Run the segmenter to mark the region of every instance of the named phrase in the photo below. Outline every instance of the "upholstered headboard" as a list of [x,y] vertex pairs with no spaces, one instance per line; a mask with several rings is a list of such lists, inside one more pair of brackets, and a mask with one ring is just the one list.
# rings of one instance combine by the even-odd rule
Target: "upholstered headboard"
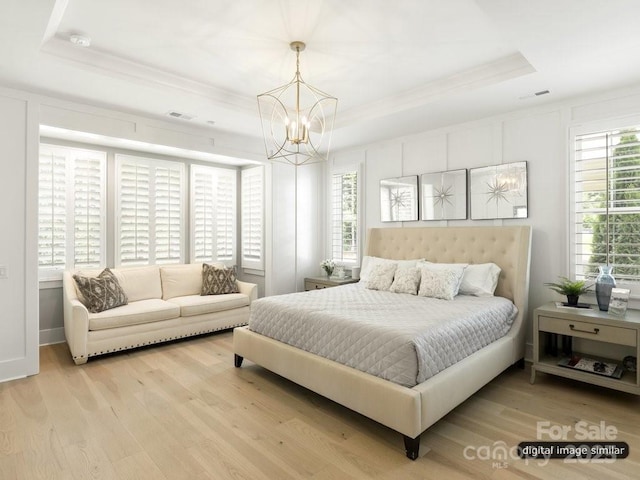
[[422,258],[432,262],[449,263],[482,263],[493,262],[502,269],[495,294],[512,300],[519,310],[519,314],[514,326],[518,333],[518,341],[524,349],[524,339],[523,318],[527,313],[528,303],[531,237],[531,227],[527,226],[482,226],[478,227],[416,227],[394,228],[373,228],[368,230],[365,255],[387,258],[396,260]]

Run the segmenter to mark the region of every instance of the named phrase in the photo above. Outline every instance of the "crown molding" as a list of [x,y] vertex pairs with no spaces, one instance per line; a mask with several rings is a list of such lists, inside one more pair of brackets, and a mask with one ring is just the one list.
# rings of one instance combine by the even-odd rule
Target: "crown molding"
[[96,48],[84,48],[75,46],[66,40],[55,35],[41,47],[41,52],[76,64],[79,68],[100,73],[113,78],[126,80],[162,88],[176,89],[191,94],[200,96],[221,106],[238,110],[255,115],[256,111],[255,97],[249,98],[205,83],[107,53]]
[[488,86],[536,72],[534,68],[520,52],[430,82],[423,86],[399,93],[362,106],[352,108],[337,115],[334,128],[341,128],[363,120],[369,120],[411,109],[431,103],[443,98]]

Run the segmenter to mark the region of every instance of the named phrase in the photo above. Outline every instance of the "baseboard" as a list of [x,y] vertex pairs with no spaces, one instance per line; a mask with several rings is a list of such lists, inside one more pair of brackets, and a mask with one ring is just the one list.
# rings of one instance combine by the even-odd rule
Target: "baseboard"
[[52,344],[61,343],[65,342],[64,327],[60,327],[56,328],[44,330],[40,330],[39,335],[39,339],[40,345],[47,345]]

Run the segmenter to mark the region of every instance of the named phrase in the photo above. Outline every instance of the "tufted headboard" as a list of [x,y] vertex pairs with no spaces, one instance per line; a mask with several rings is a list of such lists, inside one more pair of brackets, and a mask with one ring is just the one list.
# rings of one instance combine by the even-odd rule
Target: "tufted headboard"
[[368,230],[365,255],[387,258],[396,260],[422,258],[432,262],[449,263],[482,263],[493,262],[502,269],[495,294],[512,300],[519,310],[519,315],[514,324],[524,347],[524,331],[521,327],[528,308],[529,276],[531,244],[531,226],[480,226],[478,227],[431,227],[373,228]]

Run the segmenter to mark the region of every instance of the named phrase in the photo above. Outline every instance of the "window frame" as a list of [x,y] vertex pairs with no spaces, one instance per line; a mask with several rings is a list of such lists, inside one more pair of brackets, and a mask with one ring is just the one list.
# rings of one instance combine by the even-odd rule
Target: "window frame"
[[[331,168],[329,173],[328,192],[328,245],[327,243],[328,258],[332,258],[339,265],[350,267],[356,267],[360,265],[363,254],[362,250],[363,244],[363,220],[363,170],[361,164],[350,164]],[[355,243],[356,253],[355,260],[344,260],[344,249],[341,248],[341,258],[334,258],[334,175],[344,175],[349,173],[356,173],[356,200],[357,204],[356,211],[356,226],[355,231],[358,238]]]
[[[266,174],[264,165],[251,166],[253,167],[243,168],[240,172],[240,186],[241,190],[240,221],[241,241],[240,250],[241,268],[264,273],[265,267],[265,185]],[[245,229],[245,205],[247,200],[245,196],[245,178],[249,175],[259,176],[260,187],[259,198],[260,196],[259,211],[258,213],[251,211],[251,215],[257,214],[260,224],[259,229],[260,242],[259,249],[259,259],[247,258],[245,255],[245,237],[249,234]]]
[[[238,184],[237,175],[237,170],[214,166],[197,164],[190,165],[189,180],[189,204],[190,212],[189,216],[190,254],[190,261],[194,263],[206,261],[223,263],[227,266],[232,266],[236,265],[237,257],[237,234],[238,226],[237,197]],[[214,221],[212,238],[214,238],[214,243],[212,246],[212,254],[216,253],[209,258],[196,257],[196,236],[195,232],[196,224],[195,190],[196,186],[196,176],[199,170],[214,176],[216,182],[219,179],[218,175],[227,175],[233,178],[234,182],[231,197],[232,206],[233,224],[231,243],[232,247],[232,254],[230,259],[218,259],[217,254],[218,249],[216,240],[217,235],[217,229],[218,223]],[[217,219],[218,210],[217,199],[217,192],[214,192],[214,211],[213,216]]]
[[[185,263],[187,238],[189,234],[187,230],[186,209],[187,184],[186,177],[186,166],[184,162],[146,157],[133,154],[116,153],[114,158],[115,166],[115,176],[116,186],[114,196],[114,266],[119,267],[174,264]],[[121,179],[123,159],[128,159],[136,165],[144,165],[150,167],[149,182],[149,196],[150,200],[149,207],[149,250],[147,262],[137,261],[122,263],[121,246],[121,235],[122,223],[120,214],[122,205],[122,184]],[[181,177],[180,190],[180,216],[180,255],[178,260],[158,263],[156,257],[156,246],[155,237],[157,232],[155,213],[157,205],[155,194],[156,182],[156,169],[174,167],[179,169]]]
[[[640,126],[640,116],[629,116],[629,117],[610,119],[570,126],[568,138],[569,161],[568,184],[569,191],[568,228],[569,246],[568,265],[569,277],[574,278],[585,278],[583,274],[578,271],[577,264],[578,249],[577,242],[577,222],[579,213],[576,204],[576,169],[577,153],[576,142],[578,138],[583,135],[612,132]],[[636,299],[640,298],[640,278],[638,283],[621,282],[616,276],[615,267],[613,275],[619,288],[630,288],[631,298]],[[594,282],[596,274],[586,276],[587,281]]]
[[[82,147],[59,145],[44,141],[39,143],[38,160],[40,170],[40,163],[43,150],[49,150],[53,153],[65,158],[65,187],[64,191],[65,199],[65,263],[63,267],[47,266],[41,267],[38,259],[38,278],[40,282],[60,281],[65,270],[104,268],[107,262],[107,227],[106,222],[108,197],[107,196],[107,159],[108,155],[105,150],[91,146]],[[75,152],[87,152],[99,156],[100,186],[100,232],[99,236],[100,254],[98,265],[81,267],[75,263],[76,255],[75,256],[76,247],[75,239],[76,223],[75,204],[77,155],[71,155]],[[40,243],[40,208],[39,206],[38,221],[38,244]],[[38,195],[40,200],[40,183],[38,189]],[[38,257],[40,257],[40,246],[38,245]]]

